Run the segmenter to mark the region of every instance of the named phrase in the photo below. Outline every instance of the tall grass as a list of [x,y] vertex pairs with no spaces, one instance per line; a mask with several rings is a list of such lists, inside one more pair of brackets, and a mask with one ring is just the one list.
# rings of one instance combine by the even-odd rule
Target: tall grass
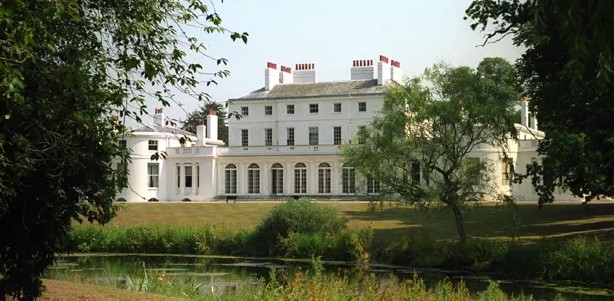
[[[354,300],[358,301],[385,300],[477,300],[481,301],[504,300],[533,300],[531,296],[508,296],[500,288],[497,282],[491,281],[485,291],[470,292],[463,282],[456,284],[444,279],[432,287],[427,286],[423,280],[415,275],[412,279],[400,280],[394,276],[378,277],[371,273],[363,272],[349,276],[345,274],[322,273],[322,263],[317,259],[313,259],[311,270],[292,274],[282,271],[271,270],[268,279],[261,279],[255,283],[247,283],[234,289],[225,289],[212,282],[181,278],[161,272],[155,273],[148,273],[144,270],[142,277],[125,277],[118,281],[107,284],[120,288],[157,294],[172,297],[181,297],[193,300],[226,300],[230,301],[259,300],[267,301],[288,300],[326,300],[337,301]],[[557,300],[563,300],[560,296]]]

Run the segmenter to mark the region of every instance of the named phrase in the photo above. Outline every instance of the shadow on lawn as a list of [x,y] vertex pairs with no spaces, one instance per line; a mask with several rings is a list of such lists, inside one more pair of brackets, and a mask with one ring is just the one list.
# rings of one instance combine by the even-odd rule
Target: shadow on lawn
[[[468,235],[472,237],[500,239],[510,238],[533,239],[548,237],[567,239],[578,236],[597,236],[603,241],[614,242],[614,203],[595,203],[585,206],[578,204],[560,203],[548,204],[539,210],[535,203],[522,203],[512,208],[504,205],[491,205],[477,206],[468,211],[465,216],[465,226]],[[455,239],[457,235],[453,216],[450,210],[445,208],[435,210],[385,204],[381,210],[369,211],[342,211],[349,219],[365,222],[373,222],[374,230],[374,243],[379,245],[389,243],[394,239],[419,235],[427,235],[435,239]]]

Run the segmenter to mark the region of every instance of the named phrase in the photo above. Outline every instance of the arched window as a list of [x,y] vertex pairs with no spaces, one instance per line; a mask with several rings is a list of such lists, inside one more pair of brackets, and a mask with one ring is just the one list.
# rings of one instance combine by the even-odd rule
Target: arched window
[[321,193],[331,193],[331,167],[329,163],[324,162],[319,164],[318,169],[318,192]]
[[237,192],[237,169],[236,165],[232,164],[227,164],[225,168],[225,193],[228,194],[236,194]]
[[248,194],[259,194],[260,192],[260,168],[258,164],[253,163],[248,166]]
[[279,163],[274,163],[271,168],[271,172],[272,194],[283,194],[283,166]]
[[306,193],[307,179],[307,169],[305,164],[301,162],[295,165],[294,170],[294,181],[295,185],[294,193]]
[[355,171],[354,167],[348,166],[347,164],[343,166],[342,173],[342,191],[343,193],[352,194],[356,193],[355,178]]

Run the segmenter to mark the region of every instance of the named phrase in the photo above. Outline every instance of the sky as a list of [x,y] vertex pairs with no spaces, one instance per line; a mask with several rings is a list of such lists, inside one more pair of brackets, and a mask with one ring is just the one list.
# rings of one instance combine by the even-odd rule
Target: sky
[[[214,100],[222,103],[231,98],[237,98],[264,86],[264,69],[268,61],[294,68],[295,63],[315,63],[319,82],[349,80],[352,59],[371,59],[377,62],[380,53],[400,62],[405,76],[415,76],[421,74],[425,68],[441,62],[456,66],[464,65],[474,67],[485,57],[503,57],[513,63],[523,52],[508,40],[482,47],[484,33],[470,30],[470,20],[462,20],[471,0],[440,0],[418,1],[394,0],[226,0],[222,3],[212,0],[216,10],[223,20],[223,26],[233,31],[250,33],[248,43],[232,42],[228,35],[194,33],[208,47],[207,54],[216,57],[223,57],[229,60],[228,65],[223,68],[230,70],[230,77],[217,80],[218,84],[209,86],[201,85],[198,90],[209,93]],[[197,100],[177,95],[175,100],[182,103],[182,107],[165,108],[165,112],[169,117],[179,120],[184,119],[186,113],[196,110],[199,105]],[[207,58],[193,57],[197,61],[202,60],[206,68],[218,68]],[[152,101],[151,110],[157,106]]]

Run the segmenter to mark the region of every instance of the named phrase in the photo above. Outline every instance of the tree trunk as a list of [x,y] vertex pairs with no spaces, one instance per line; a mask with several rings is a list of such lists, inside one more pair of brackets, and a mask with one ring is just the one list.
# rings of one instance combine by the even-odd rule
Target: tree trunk
[[457,231],[459,238],[460,243],[464,245],[467,239],[464,226],[464,220],[462,214],[462,212],[457,202],[455,201],[450,201],[449,204],[454,214]]

